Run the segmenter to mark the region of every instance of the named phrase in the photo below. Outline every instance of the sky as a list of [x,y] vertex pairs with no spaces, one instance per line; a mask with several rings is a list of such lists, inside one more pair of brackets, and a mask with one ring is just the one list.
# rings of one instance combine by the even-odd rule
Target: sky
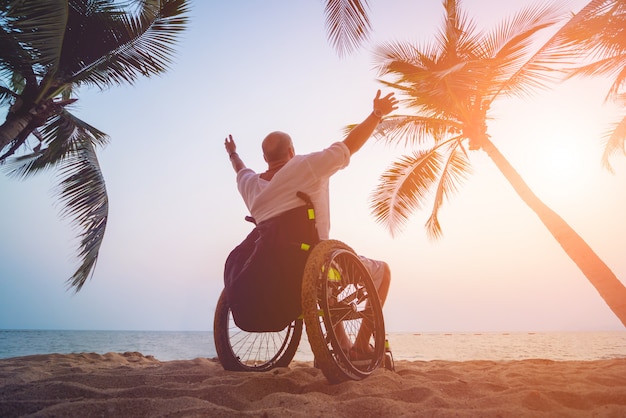
[[[370,14],[374,31],[369,41],[355,53],[340,59],[325,35],[322,0],[192,2],[189,27],[183,34],[170,70],[166,74],[102,92],[83,88],[72,111],[80,118],[110,135],[110,143],[98,153],[110,200],[108,225],[95,273],[78,294],[66,288],[66,282],[78,266],[76,230],[60,217],[53,171],[20,182],[0,174],[0,329],[177,330],[211,330],[216,301],[223,287],[223,265],[228,254],[250,231],[245,205],[236,190],[235,176],[224,149],[224,138],[232,133],[245,164],[259,172],[265,169],[260,148],[261,139],[273,129],[291,134],[297,153],[314,152],[342,139],[345,125],[362,121],[372,109],[372,100],[381,85],[373,61],[373,48],[383,42],[398,40],[422,43],[431,41],[444,16],[440,0],[371,0]],[[388,332],[519,332],[624,330],[622,325],[591,285],[482,151],[470,154],[473,174],[439,213],[444,235],[439,241],[427,240],[424,226],[430,210],[415,212],[402,232],[393,236],[373,219],[368,199],[385,167],[408,150],[371,139],[331,181],[331,237],[349,243],[359,254],[387,261],[392,271],[392,284],[384,311]],[[624,282],[626,275],[623,238],[626,234],[626,156],[613,158],[613,175],[601,167],[602,136],[621,116],[619,109],[603,102],[608,80],[569,80],[528,98],[503,98],[494,104],[488,130],[493,141],[543,201],[562,216]],[[533,1],[523,1],[464,0],[463,7],[485,30]],[[570,10],[578,11],[587,1],[570,1]]]

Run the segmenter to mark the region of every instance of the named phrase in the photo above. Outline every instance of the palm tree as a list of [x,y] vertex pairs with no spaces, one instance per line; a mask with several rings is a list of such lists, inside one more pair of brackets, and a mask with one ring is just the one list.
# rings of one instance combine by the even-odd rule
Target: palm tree
[[0,127],[0,162],[11,175],[22,178],[35,174],[46,168],[56,169],[59,175],[59,196],[63,206],[62,215],[69,216],[80,229],[79,253],[81,264],[67,283],[78,292],[94,270],[105,231],[108,213],[108,199],[104,180],[96,154],[96,148],[106,143],[108,139],[106,134],[78,118],[68,110],[76,99],[74,94],[81,86],[94,86],[101,89],[126,83],[131,84],[141,76],[149,76],[161,73],[167,69],[177,36],[186,26],[187,0],[131,0],[124,2],[113,0],[46,0],[28,1],[0,0],[0,105],[8,107],[5,121]]
[[393,163],[383,175],[372,197],[372,207],[375,217],[389,228],[392,234],[407,221],[410,213],[426,206],[432,191],[433,201],[431,213],[426,225],[428,236],[433,239],[441,237],[442,231],[438,219],[438,212],[445,198],[452,194],[468,177],[470,170],[470,151],[483,151],[488,155],[524,202],[532,209],[569,256],[574,261],[622,323],[626,326],[626,288],[591,248],[564,220],[537,197],[491,140],[487,130],[490,107],[496,98],[509,95],[527,95],[536,88],[545,86],[549,78],[544,71],[550,49],[542,49],[529,58],[529,51],[537,34],[558,21],[561,14],[559,8],[543,5],[526,8],[488,33],[477,32],[475,24],[460,9],[460,1],[443,0],[446,16],[443,27],[432,43],[418,46],[408,43],[397,42],[380,45],[376,54],[381,76],[389,76],[392,81],[380,81],[399,92],[407,109],[414,110],[413,114],[389,116],[380,126],[380,134],[388,141],[417,146],[417,150]]
[[[576,55],[591,62],[581,66],[570,68],[568,77],[581,76],[610,76],[614,78],[606,97],[606,101],[613,101],[626,106],[626,38],[626,0],[592,0],[569,22],[555,36],[554,44],[561,49],[561,54]],[[603,165],[612,173],[612,168],[609,160],[612,155],[619,152],[626,153],[626,116],[608,133],[605,149],[602,158]]]

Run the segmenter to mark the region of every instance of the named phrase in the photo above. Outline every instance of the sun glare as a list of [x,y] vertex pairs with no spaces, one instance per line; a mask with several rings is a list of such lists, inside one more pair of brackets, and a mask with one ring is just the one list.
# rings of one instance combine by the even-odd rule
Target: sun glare
[[593,147],[593,141],[570,132],[562,132],[558,135],[546,135],[537,149],[537,154],[529,162],[536,187],[551,196],[566,199],[582,192],[590,185],[592,178],[599,169],[600,165],[600,150]]
[[547,182],[558,183],[565,183],[574,180],[578,177],[580,171],[584,165],[582,152],[576,143],[557,143],[556,141],[553,143],[547,143],[544,148],[537,162],[537,168],[545,177]]

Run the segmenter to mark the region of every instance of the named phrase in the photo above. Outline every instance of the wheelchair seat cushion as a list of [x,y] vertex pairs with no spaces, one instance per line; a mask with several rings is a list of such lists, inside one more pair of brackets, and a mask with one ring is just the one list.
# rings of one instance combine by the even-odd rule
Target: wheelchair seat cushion
[[308,254],[308,249],[319,242],[314,219],[310,219],[309,206],[300,206],[259,224],[229,255],[226,261],[224,273],[224,281],[226,293],[235,324],[240,328],[249,332],[276,332],[282,330],[301,314],[301,299],[302,277]]

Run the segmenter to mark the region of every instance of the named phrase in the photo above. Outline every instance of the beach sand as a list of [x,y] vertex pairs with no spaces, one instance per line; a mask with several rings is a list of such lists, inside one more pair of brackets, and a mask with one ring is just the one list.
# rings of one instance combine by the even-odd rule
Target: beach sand
[[139,353],[111,353],[100,355],[91,353],[66,355],[50,354],[0,360],[0,416],[88,417],[93,416],[118,417],[146,416],[191,417],[197,416],[210,417],[408,417],[412,416],[461,417],[554,417],[569,416],[626,417],[626,359],[560,362],[545,360],[452,362],[448,361],[396,362],[396,373],[380,369],[364,380],[330,385],[321,372],[307,362],[293,362],[290,367],[262,373],[225,372],[216,359],[200,359],[162,362]]

